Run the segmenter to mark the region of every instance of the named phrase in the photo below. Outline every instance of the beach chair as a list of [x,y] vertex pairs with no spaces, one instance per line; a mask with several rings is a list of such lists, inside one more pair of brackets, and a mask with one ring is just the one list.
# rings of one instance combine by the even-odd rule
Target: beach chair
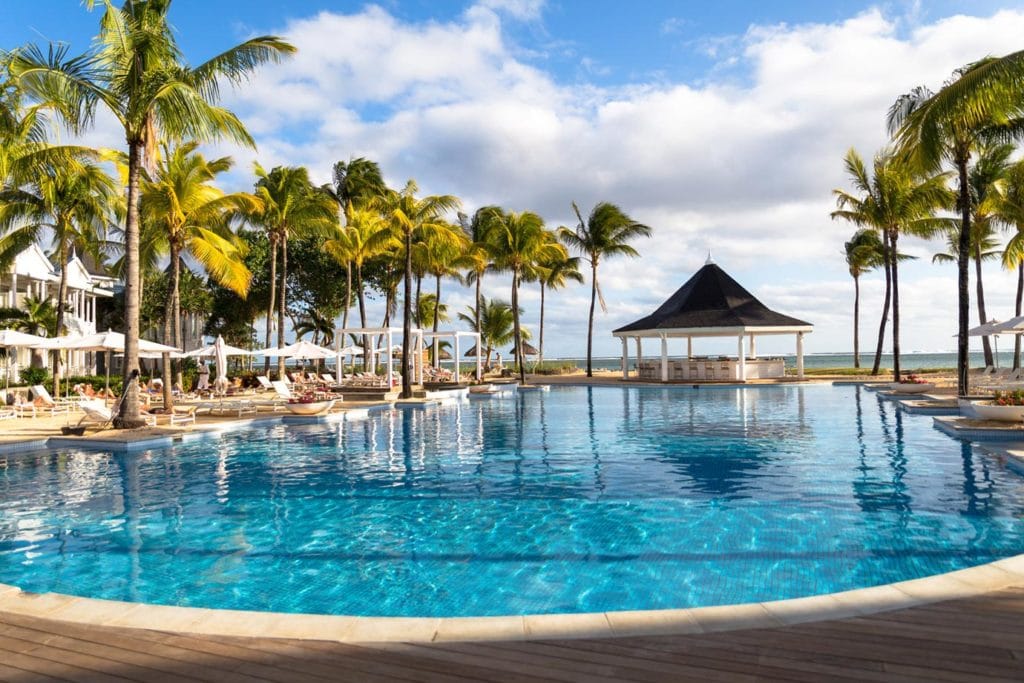
[[331,373],[321,373],[321,377],[326,384],[332,385],[337,383],[335,379]]
[[256,377],[261,389],[265,391],[273,391],[274,387],[269,379],[266,375],[261,375]]
[[41,400],[44,404],[41,409],[48,412],[52,415],[65,414],[69,413],[74,404],[66,399],[54,400],[42,385],[32,385],[32,391],[34,397]]
[[[83,411],[84,415],[78,422],[78,426],[89,425],[100,427],[106,426],[111,423],[114,417],[113,408],[106,406],[104,401],[92,399],[88,399],[79,402],[78,406]],[[148,426],[156,426],[156,416],[145,413],[140,413]]]
[[0,420],[11,419],[17,417],[17,413],[13,407],[7,408],[0,409]]

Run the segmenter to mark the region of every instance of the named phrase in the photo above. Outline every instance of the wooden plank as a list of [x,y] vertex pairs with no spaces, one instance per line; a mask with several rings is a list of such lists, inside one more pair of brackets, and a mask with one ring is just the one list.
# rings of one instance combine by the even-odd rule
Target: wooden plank
[[40,648],[36,651],[20,651],[16,649],[8,649],[5,639],[0,638],[0,660],[7,665],[35,673],[71,681],[82,681],[86,680],[99,682],[118,683],[134,680],[108,674],[105,667],[99,669],[85,665],[80,662],[72,663],[62,660],[60,651],[56,649]]
[[9,665],[11,663],[6,661],[0,664],[0,681],[7,683],[58,683],[68,680],[44,674],[17,668]]

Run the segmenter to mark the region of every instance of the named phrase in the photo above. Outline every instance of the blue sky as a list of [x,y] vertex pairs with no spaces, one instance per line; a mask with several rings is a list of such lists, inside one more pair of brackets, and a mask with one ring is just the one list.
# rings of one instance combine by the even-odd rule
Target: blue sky
[[[971,2],[738,2],[479,0],[474,2],[393,0],[376,3],[176,0],[171,13],[187,58],[195,63],[252,34],[285,34],[301,51],[286,64],[262,70],[250,85],[225,97],[254,133],[260,150],[216,149],[236,156],[237,165],[227,182],[239,190],[251,186],[251,164],[305,164],[318,180],[327,180],[332,162],[355,155],[377,159],[393,186],[415,177],[424,192],[458,194],[468,212],[490,202],[539,212],[553,226],[571,222],[570,200],[586,208],[601,200],[612,200],[654,229],[655,238],[637,245],[644,257],[638,261],[610,261],[601,267],[609,312],[596,321],[596,351],[618,353],[609,331],[652,310],[702,264],[707,253],[770,306],[817,324],[807,349],[821,352],[850,349],[852,285],[839,252],[853,228],[830,220],[833,188],[845,186],[840,158],[853,145],[867,158],[886,143],[883,112],[898,95],[921,83],[935,88],[957,67],[969,61],[1022,48],[1024,13],[1017,3],[982,0]],[[909,240],[904,248],[919,259],[903,269],[904,349],[949,350],[955,325],[955,277],[952,269],[929,264],[942,245]],[[0,7],[0,48],[52,38],[85,49],[98,21],[75,0],[5,0]],[[548,355],[579,355],[589,290],[581,286],[549,297]],[[992,316],[1006,317],[1012,304],[1013,279],[990,265],[986,274]],[[876,325],[882,283],[877,275],[865,278],[862,334],[868,339]],[[101,118],[87,143],[120,145],[115,124]],[[508,298],[508,279],[497,275],[484,282],[488,295]],[[461,310],[471,293],[450,284],[452,309]],[[528,321],[536,318],[537,292],[523,293]],[[764,352],[790,351],[791,341],[764,341]],[[697,351],[729,351],[726,344]],[[381,317],[374,301],[369,318]]]

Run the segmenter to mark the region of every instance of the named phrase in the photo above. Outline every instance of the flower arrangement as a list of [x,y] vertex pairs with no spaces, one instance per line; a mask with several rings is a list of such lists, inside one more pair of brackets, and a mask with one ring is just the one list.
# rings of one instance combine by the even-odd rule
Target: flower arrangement
[[993,405],[1002,406],[1024,406],[1024,390],[1015,390],[1013,391],[995,391],[993,397]]
[[294,398],[288,400],[288,404],[310,404],[316,402],[315,396],[311,393],[306,393]]
[[926,379],[914,374],[909,374],[900,379],[899,384],[925,384],[930,383]]

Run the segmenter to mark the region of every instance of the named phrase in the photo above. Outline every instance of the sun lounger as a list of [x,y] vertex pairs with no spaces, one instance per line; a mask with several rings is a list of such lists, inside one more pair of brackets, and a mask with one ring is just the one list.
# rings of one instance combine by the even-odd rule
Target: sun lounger
[[42,410],[47,411],[52,415],[65,414],[69,413],[74,404],[70,401],[66,399],[54,400],[42,385],[32,385],[33,396],[42,401],[44,405],[40,407]]
[[256,377],[261,389],[265,391],[273,391],[274,387],[269,379],[266,375],[261,375]]
[[11,419],[17,417],[17,412],[12,408],[5,408],[0,410],[0,420]]
[[[101,427],[110,424],[114,417],[113,409],[105,405],[105,402],[98,400],[89,399],[78,402],[79,408],[83,411],[84,415],[78,423],[79,426],[90,425]],[[145,413],[139,414],[144,418],[148,426],[155,426],[157,422],[156,416]]]
[[286,401],[297,397],[292,393],[291,388],[283,381],[279,380],[271,382],[272,387],[279,398]]
[[232,401],[225,401],[213,404],[210,410],[210,414],[225,413],[233,413],[240,417],[244,414],[255,414],[257,410],[256,404],[250,400],[234,400]]

